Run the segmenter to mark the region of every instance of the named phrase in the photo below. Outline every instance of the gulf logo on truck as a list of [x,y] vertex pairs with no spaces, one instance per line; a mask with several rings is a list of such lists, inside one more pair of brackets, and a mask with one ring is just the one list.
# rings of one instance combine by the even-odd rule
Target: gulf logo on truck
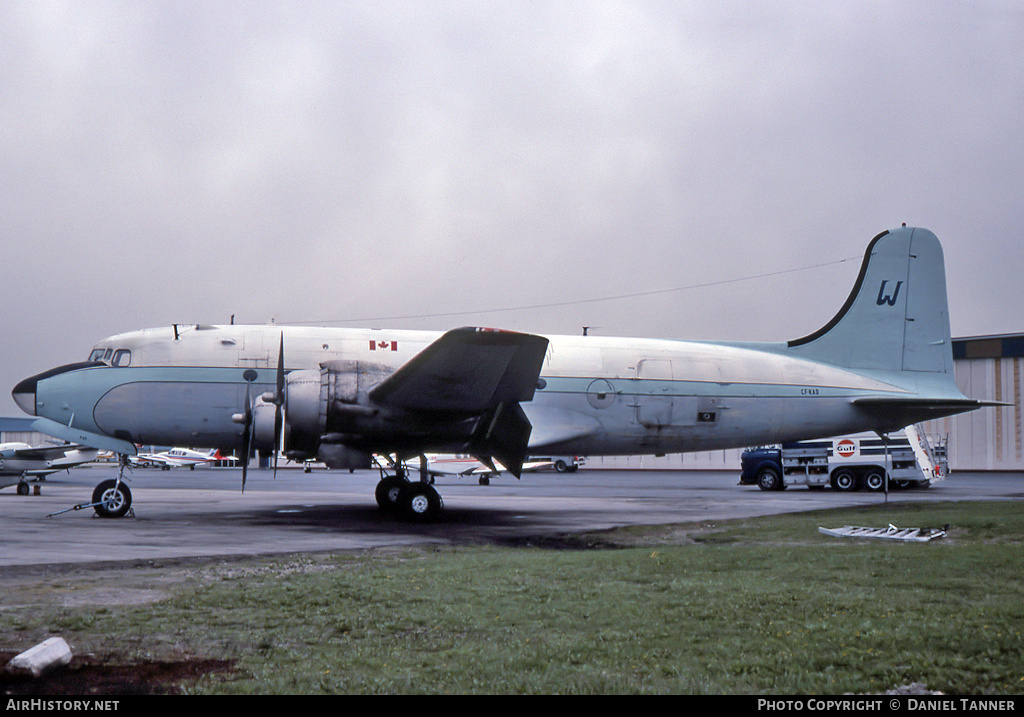
[[843,439],[836,445],[836,451],[840,457],[851,457],[856,451],[856,445],[851,439]]

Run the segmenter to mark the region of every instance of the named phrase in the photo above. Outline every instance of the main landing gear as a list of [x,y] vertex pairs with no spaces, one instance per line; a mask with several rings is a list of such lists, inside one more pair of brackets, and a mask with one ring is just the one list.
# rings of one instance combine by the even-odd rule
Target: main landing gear
[[431,522],[437,519],[443,506],[443,502],[440,496],[430,483],[425,459],[421,458],[420,480],[410,480],[407,467],[400,461],[393,463],[394,475],[387,475],[381,465],[381,478],[375,490],[376,500],[382,511],[399,513],[408,520],[420,523]]

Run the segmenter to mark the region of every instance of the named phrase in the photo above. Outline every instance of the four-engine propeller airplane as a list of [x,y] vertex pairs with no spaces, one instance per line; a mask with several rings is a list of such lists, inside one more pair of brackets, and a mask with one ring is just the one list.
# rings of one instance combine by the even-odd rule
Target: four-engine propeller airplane
[[[36,418],[35,429],[61,438],[130,456],[138,443],[242,450],[244,491],[247,459],[253,450],[280,451],[293,460],[316,458],[331,467],[369,467],[372,453],[393,455],[399,468],[379,483],[376,498],[383,509],[400,508],[412,518],[431,519],[442,505],[424,467],[419,481],[410,478],[404,462],[432,452],[471,454],[490,466],[495,459],[518,477],[527,454],[601,455],[654,454],[728,448],[824,437],[867,430],[886,433],[920,421],[972,410],[988,404],[964,397],[955,385],[942,249],[934,233],[904,226],[878,235],[869,244],[853,291],[837,315],[821,329],[800,339],[775,344],[535,335],[477,328],[458,328],[445,333],[297,327],[178,325],[114,335],[96,345],[89,357],[113,357],[59,367],[22,381],[12,391],[17,404]],[[126,511],[119,478],[101,491],[96,511],[107,515]]]

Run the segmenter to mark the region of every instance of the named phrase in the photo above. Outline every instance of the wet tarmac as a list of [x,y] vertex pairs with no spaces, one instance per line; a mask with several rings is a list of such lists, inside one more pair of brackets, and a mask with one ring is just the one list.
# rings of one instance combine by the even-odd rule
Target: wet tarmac
[[1024,473],[957,473],[928,489],[888,493],[815,491],[794,487],[782,492],[765,493],[752,486],[739,486],[735,472],[582,469],[575,474],[541,473],[499,477],[484,487],[471,478],[445,477],[434,483],[446,505],[439,522],[417,526],[378,509],[373,497],[378,471],[314,471],[308,474],[299,469],[250,469],[243,494],[240,469],[205,468],[172,470],[134,469],[128,483],[133,493],[133,514],[121,519],[99,519],[91,509],[67,510],[90,501],[92,489],[102,480],[116,476],[116,467],[96,465],[53,475],[39,485],[38,495],[18,496],[12,486],[0,491],[3,528],[0,538],[0,567],[96,563],[142,563],[174,558],[260,555],[428,545],[516,543],[626,525],[673,523],[724,519],[896,501],[1001,499],[1024,500]]

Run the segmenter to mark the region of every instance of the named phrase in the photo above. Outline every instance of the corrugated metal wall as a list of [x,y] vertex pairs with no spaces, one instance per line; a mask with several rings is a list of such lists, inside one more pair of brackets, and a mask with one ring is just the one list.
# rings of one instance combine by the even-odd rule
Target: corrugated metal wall
[[1013,405],[1002,407],[991,407],[926,423],[926,430],[931,435],[943,435],[949,437],[949,458],[951,470],[975,470],[1024,471],[1024,408],[1022,404],[1022,385],[1024,370],[1024,357],[1008,356],[997,356],[984,358],[962,358],[955,362],[956,380],[961,392],[972,398],[1000,401]]

